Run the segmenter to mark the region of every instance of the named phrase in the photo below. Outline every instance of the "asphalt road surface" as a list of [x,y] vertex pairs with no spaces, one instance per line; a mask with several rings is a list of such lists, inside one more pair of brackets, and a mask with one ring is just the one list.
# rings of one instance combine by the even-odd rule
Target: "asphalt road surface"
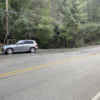
[[81,48],[73,49],[57,49],[39,50],[38,49],[36,53],[17,53],[10,55],[0,53],[0,100],[100,100],[100,45],[96,45],[98,46],[93,46]]

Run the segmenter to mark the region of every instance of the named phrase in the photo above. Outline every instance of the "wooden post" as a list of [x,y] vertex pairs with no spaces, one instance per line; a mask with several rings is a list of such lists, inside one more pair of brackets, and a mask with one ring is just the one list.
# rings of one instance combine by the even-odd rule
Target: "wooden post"
[[6,29],[7,35],[9,35],[8,26],[8,0],[6,0]]

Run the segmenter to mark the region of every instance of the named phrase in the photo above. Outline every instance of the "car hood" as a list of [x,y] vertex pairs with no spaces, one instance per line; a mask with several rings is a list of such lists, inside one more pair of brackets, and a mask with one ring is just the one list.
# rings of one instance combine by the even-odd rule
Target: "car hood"
[[5,48],[11,47],[15,47],[15,44],[11,44],[13,45],[8,45],[2,46]]

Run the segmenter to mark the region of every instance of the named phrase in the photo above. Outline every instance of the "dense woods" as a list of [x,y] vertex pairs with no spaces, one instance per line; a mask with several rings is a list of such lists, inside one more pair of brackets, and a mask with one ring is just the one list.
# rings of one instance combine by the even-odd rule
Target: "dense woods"
[[[34,39],[37,41],[40,48],[58,48],[65,47],[67,48],[80,47],[90,43],[97,42],[99,41],[100,37],[100,0],[8,0],[9,2],[9,12],[8,10],[9,18],[9,34],[11,34],[12,35],[14,39],[18,40],[23,39]],[[5,40],[6,32],[6,0],[0,0],[0,42],[3,43],[4,38]]]

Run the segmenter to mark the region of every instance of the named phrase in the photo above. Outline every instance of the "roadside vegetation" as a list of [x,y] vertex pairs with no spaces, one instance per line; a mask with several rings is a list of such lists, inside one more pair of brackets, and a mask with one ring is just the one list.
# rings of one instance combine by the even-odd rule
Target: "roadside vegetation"
[[[9,2],[9,34],[11,34],[13,38],[17,40],[24,39],[35,39],[37,42],[39,46],[39,48],[69,48],[80,47],[86,45],[95,43],[99,44],[100,38],[100,0],[8,0]],[[7,0],[0,0],[0,43],[3,43],[4,38],[5,40],[6,32],[6,5],[5,1]]]

